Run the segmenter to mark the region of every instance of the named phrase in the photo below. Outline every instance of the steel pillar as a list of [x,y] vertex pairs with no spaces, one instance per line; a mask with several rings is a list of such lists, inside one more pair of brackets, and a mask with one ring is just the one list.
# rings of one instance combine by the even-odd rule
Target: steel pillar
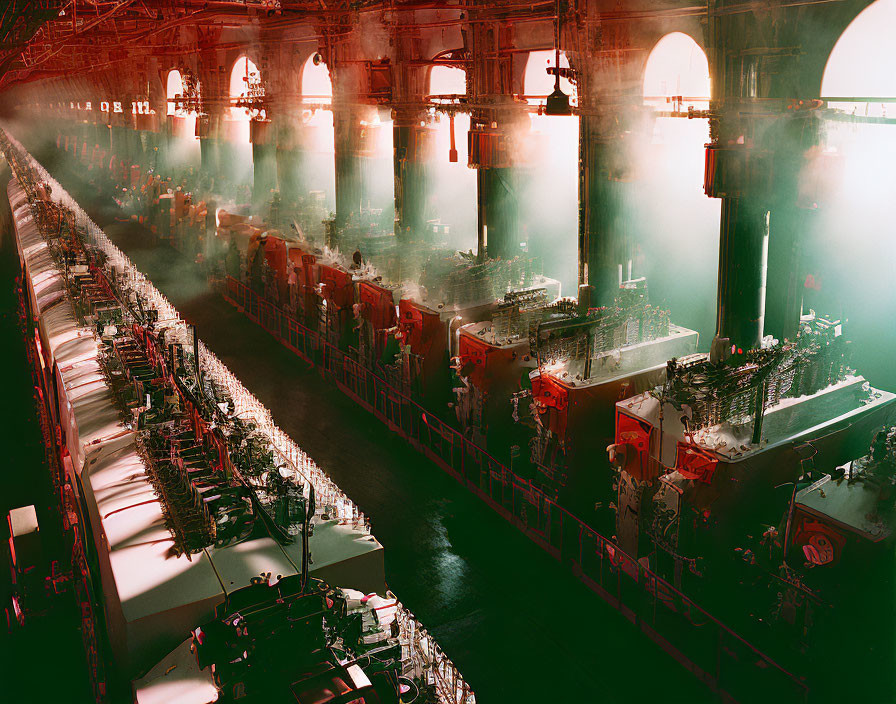
[[511,258],[519,252],[519,208],[517,182],[518,176],[513,167],[478,168],[477,173],[478,253],[480,257],[497,258]]
[[395,120],[393,124],[393,152],[395,208],[396,219],[395,234],[399,239],[418,240],[426,237],[426,219],[425,215],[428,190],[428,175],[426,165],[428,137],[428,130],[420,125],[418,121],[410,118],[405,120]]
[[362,166],[360,152],[361,130],[359,111],[343,106],[334,106],[334,141],[336,208],[336,227],[343,227],[353,218],[357,220],[359,216],[362,198]]
[[758,347],[764,332],[766,281],[766,270],[769,229],[769,214],[766,208],[746,198],[727,198],[722,199],[720,231],[717,320],[717,337],[729,339],[733,346],[744,350]]

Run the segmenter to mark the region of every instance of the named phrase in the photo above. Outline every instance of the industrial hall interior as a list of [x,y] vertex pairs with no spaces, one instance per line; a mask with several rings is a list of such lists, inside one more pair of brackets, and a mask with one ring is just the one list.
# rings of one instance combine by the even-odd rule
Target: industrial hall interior
[[896,0],[0,0],[0,324],[3,472],[0,509],[1,702],[85,704],[894,704],[896,697],[896,219],[896,33]]

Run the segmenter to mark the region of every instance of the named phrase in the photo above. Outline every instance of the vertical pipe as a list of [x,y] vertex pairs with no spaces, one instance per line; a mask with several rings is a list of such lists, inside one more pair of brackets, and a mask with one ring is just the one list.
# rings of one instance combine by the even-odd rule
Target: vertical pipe
[[620,148],[616,141],[600,136],[596,115],[585,114],[580,117],[579,161],[579,282],[590,285],[594,292],[594,304],[598,306],[611,305],[616,298],[618,271],[627,254],[627,226],[624,214],[623,192],[625,184],[614,180],[611,165],[614,149]]
[[360,213],[362,195],[360,150],[360,117],[357,112],[345,106],[334,105],[334,145],[336,204],[336,227],[344,227],[354,216],[356,220]]
[[425,235],[425,207],[427,195],[427,181],[426,166],[424,162],[424,141],[427,137],[426,130],[414,121],[405,120],[401,122],[397,119],[393,124],[393,153],[396,235],[401,239],[418,240]]
[[720,230],[717,324],[717,337],[729,339],[732,345],[745,349],[758,347],[764,332],[765,297],[769,215],[767,210],[745,198],[726,198],[722,199]]
[[479,251],[480,257],[499,258],[510,258],[516,255],[518,251],[519,220],[518,215],[519,207],[516,184],[517,176],[513,167],[478,168],[477,181]]

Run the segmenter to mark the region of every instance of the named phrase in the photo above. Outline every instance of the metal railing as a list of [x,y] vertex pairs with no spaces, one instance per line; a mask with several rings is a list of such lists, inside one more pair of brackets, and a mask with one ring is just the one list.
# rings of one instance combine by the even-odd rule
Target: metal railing
[[289,312],[260,297],[252,288],[229,276],[219,284],[223,297],[328,378],[342,391],[465,486],[555,558],[571,567],[572,573],[714,690],[735,699],[761,691],[772,692],[788,701],[808,701],[809,687],[803,678],[793,674],[651,570],[545,494],[537,485],[522,477],[376,373],[295,320]]

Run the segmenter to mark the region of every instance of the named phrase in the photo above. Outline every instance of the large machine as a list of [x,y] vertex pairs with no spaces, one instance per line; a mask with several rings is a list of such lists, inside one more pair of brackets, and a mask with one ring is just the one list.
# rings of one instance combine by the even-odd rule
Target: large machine
[[[614,462],[619,471],[617,531],[621,546],[635,556],[645,554],[655,542],[646,528],[654,512],[645,510],[651,504],[673,511],[669,519],[675,528],[662,531],[669,545],[678,553],[681,542],[675,534],[689,523],[672,518],[697,513],[705,518],[705,538],[725,542],[726,536],[762,511],[764,501],[776,505],[772,488],[795,481],[812,468],[836,467],[864,455],[877,431],[894,413],[893,394],[872,388],[848,366],[848,348],[839,323],[808,315],[802,319],[800,335],[793,343],[769,345],[712,362],[707,355],[694,355],[669,362],[666,382],[617,404]],[[695,535],[683,540],[701,540]]]
[[570,311],[551,320],[542,321],[531,329],[530,353],[536,363],[529,375],[528,409],[523,405],[527,395],[522,393],[516,400],[518,417],[529,422],[533,429],[529,443],[532,461],[538,480],[547,491],[584,518],[596,521],[610,500],[610,472],[600,459],[613,434],[613,409],[616,402],[642,392],[663,380],[668,359],[684,356],[696,351],[698,339],[696,332],[670,323],[667,311],[649,305],[645,280],[623,281],[614,307]]
[[296,226],[294,236],[287,236],[267,222],[221,208],[216,240],[222,242],[223,261],[208,261],[208,265],[246,283],[258,296],[287,310],[304,330],[355,358],[367,369],[381,375],[394,389],[441,417],[453,419],[467,438],[532,481],[554,499],[593,525],[606,516],[611,496],[611,474],[602,450],[613,440],[614,403],[663,381],[667,360],[696,352],[698,333],[670,323],[668,311],[650,305],[644,278],[620,281],[614,306],[590,308],[591,289],[585,285],[577,299],[561,299],[560,282],[540,274],[538,261],[520,255],[507,259],[481,259],[470,253],[410,248],[418,274],[413,280],[390,281],[358,251],[350,260],[338,251],[307,240]]
[[[779,634],[778,647],[798,648],[811,634],[812,641],[833,648],[849,631],[862,666],[857,692],[880,681],[867,678],[893,643],[890,629],[879,624],[892,618],[892,599],[879,585],[888,581],[893,567],[893,442],[894,394],[873,388],[849,366],[849,349],[840,323],[811,314],[802,317],[797,339],[783,344],[768,338],[756,350],[725,349],[720,356],[693,355],[668,362],[666,382],[616,404],[616,437],[608,452],[616,472],[615,528],[619,547],[683,589],[704,594],[704,603],[743,629],[774,627]],[[851,686],[844,682],[831,686],[844,693]]]
[[531,349],[531,332],[542,321],[565,316],[577,308],[576,300],[558,299],[559,288],[544,286],[506,294],[487,320],[464,325],[458,330],[454,366],[459,383],[455,388],[457,418],[465,432],[474,442],[493,452],[505,454],[516,439],[508,436],[514,427],[510,400],[528,386],[528,373],[538,365]]
[[[257,694],[289,695],[302,702],[364,702],[442,701],[422,673],[443,656],[412,641],[416,622],[386,590],[382,547],[371,534],[363,516],[296,447],[282,438],[250,396],[122,254],[60,199],[33,167],[28,156],[4,139],[1,147],[17,177],[8,187],[23,278],[23,301],[41,389],[55,434],[53,478],[71,549],[71,578],[83,618],[82,629],[96,701],[212,703]],[[28,542],[27,514],[14,513],[17,544]],[[351,584],[353,589],[336,589],[329,584]],[[22,559],[38,559],[23,550]]]

